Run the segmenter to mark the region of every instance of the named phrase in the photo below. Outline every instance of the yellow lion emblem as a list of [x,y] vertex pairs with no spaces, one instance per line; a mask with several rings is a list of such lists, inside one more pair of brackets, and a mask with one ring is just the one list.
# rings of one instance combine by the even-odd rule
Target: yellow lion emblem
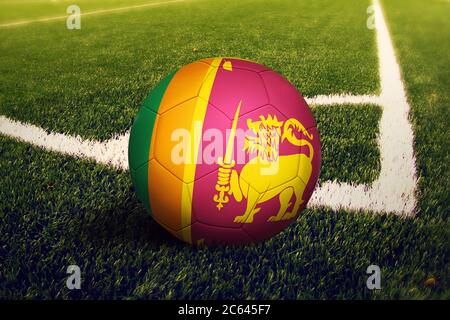
[[[278,196],[280,205],[277,215],[269,217],[268,221],[280,221],[294,218],[300,206],[303,202],[303,193],[312,172],[312,166],[311,162],[314,155],[313,145],[306,139],[298,139],[292,130],[300,132],[311,141],[314,137],[296,118],[291,118],[284,122],[277,120],[276,116],[267,115],[267,118],[261,115],[259,121],[247,120],[247,125],[253,134],[245,137],[244,149],[249,155],[257,155],[246,163],[239,174],[233,168],[234,160],[226,161],[219,159],[220,166],[218,181],[215,188],[219,192],[214,198],[219,210],[228,202],[227,194],[234,197],[237,202],[241,202],[243,198],[247,199],[247,205],[244,213],[235,217],[234,222],[249,223],[253,222],[254,215],[260,211],[257,205]],[[279,148],[280,138],[282,142],[286,140],[298,147],[305,146],[309,147],[309,156],[303,153],[281,156],[279,154]],[[292,195],[295,195],[295,202],[291,212],[287,211],[291,204]],[[233,125],[235,128],[240,106],[239,105]],[[228,146],[233,144],[230,138]]]

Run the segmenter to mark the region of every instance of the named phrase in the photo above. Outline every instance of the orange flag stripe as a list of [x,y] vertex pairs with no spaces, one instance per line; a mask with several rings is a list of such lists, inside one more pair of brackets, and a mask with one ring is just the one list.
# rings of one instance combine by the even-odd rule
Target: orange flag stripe
[[[183,240],[191,242],[191,234],[192,184],[194,179],[203,123],[207,107],[207,100],[196,98],[201,93],[201,97],[209,97],[215,77],[212,73],[216,72],[221,59],[207,59],[193,63],[182,68],[174,75],[165,92],[158,111],[157,122],[152,140],[150,157],[154,157],[148,165],[149,193],[151,207],[154,218],[173,233]],[[189,146],[190,151],[185,162],[181,163],[173,160],[173,152],[181,140],[174,139],[173,132],[177,129],[182,129],[178,132],[189,132],[192,140]]]

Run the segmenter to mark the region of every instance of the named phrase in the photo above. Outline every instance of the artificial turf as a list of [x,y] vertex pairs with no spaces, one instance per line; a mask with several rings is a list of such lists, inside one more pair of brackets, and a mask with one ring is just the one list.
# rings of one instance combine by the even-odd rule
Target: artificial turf
[[[435,298],[450,299],[448,171],[449,156],[448,137],[448,51],[449,23],[445,14],[449,4],[443,1],[416,2],[392,0],[383,2],[403,73],[411,106],[419,180],[417,217],[408,219],[385,214],[308,209],[286,230],[269,241],[252,246],[208,248],[192,247],[175,240],[150,218],[136,198],[128,172],[119,172],[94,163],[44,151],[5,137],[0,138],[0,298],[7,298],[270,298]],[[209,32],[207,45],[216,44],[211,48],[199,46],[202,42],[194,37],[207,10],[201,11],[196,25],[174,44],[184,43],[188,54],[155,36],[153,43],[161,44],[145,54],[143,43],[131,49],[130,56],[141,54],[141,66],[122,52],[127,41],[118,30],[106,32],[103,36],[118,36],[117,51],[102,38],[99,44],[86,39],[84,54],[83,68],[61,69],[67,72],[80,72],[79,83],[73,79],[64,85],[58,67],[78,55],[65,48],[67,43],[52,44],[52,49],[43,46],[41,55],[36,38],[60,39],[63,32],[51,24],[11,31],[1,30],[2,73],[0,113],[29,121],[53,130],[80,134],[86,137],[104,138],[114,132],[124,130],[142,97],[157,79],[173,67],[206,55],[225,55],[228,49],[275,67],[309,95],[350,91],[357,93],[377,91],[377,82],[357,84],[359,76],[372,78],[377,73],[371,31],[358,29],[368,3],[352,3],[355,12],[346,11],[346,2],[326,2],[335,9],[320,11],[318,2],[295,4],[301,8],[317,8],[309,27],[335,25],[315,38],[307,27],[298,35],[290,29],[306,22],[293,21],[278,26],[300,40],[288,47],[289,41],[275,38],[277,32],[270,23],[265,27],[239,13],[234,21],[238,21],[236,29],[254,25],[253,35],[269,30],[269,38],[246,44],[240,50],[236,43],[219,43],[226,35]],[[345,146],[352,146],[352,138],[363,149],[361,137],[375,138],[380,111],[376,106],[327,106],[314,109],[322,135],[324,165],[320,179],[340,179],[370,183],[376,176],[375,145],[372,151],[359,153],[360,161],[371,165],[371,169],[354,177],[347,166],[357,163],[346,152],[353,154],[354,148],[335,149],[335,140],[346,141]],[[380,265],[382,272],[382,290],[369,291],[366,287],[366,267],[371,264]],[[82,289],[71,291],[66,288],[66,268],[70,263],[79,265],[82,272]],[[144,23],[143,29],[149,28],[143,13],[126,13],[134,32],[137,22]],[[178,9],[174,7],[164,13],[186,22],[185,7]],[[340,48],[365,43],[360,37],[370,39],[368,53],[359,48],[346,52]],[[274,22],[292,17],[294,11],[280,12],[265,19]],[[104,79],[98,74],[87,76],[99,63],[105,68]],[[345,71],[345,81],[335,81],[330,70]],[[370,59],[350,63],[347,59],[356,53]],[[228,25],[232,14],[225,11],[219,25]],[[53,69],[44,57],[55,49]],[[120,23],[119,16],[104,17],[98,20]],[[311,48],[323,47],[320,54],[301,44],[306,39]],[[98,93],[103,93],[98,99],[111,102],[100,106],[94,103]],[[84,95],[90,83],[97,83],[100,87]],[[164,12],[153,9],[148,15],[162,18]],[[82,43],[83,38],[76,34],[69,44]],[[103,30],[96,17],[91,22],[97,31]],[[126,76],[140,69],[137,77],[127,82]],[[314,70],[317,80],[302,81]],[[429,277],[437,280],[433,286],[424,284]],[[282,2],[280,8],[290,8],[294,2]],[[121,58],[131,64],[129,72],[121,63]],[[254,14],[263,18],[268,12],[261,9]],[[119,66],[115,77],[108,64]],[[352,28],[358,31],[346,36],[343,32]],[[344,56],[330,57],[330,52],[341,52]],[[116,109],[112,102],[116,98],[122,104]],[[133,94],[121,96],[134,86]],[[127,98],[132,105],[124,112]],[[153,34],[162,36],[161,27]],[[236,8],[238,2],[230,2],[231,8]],[[55,92],[60,92],[63,97],[59,101]],[[24,77],[27,67],[31,75]],[[160,24],[169,24],[167,17]],[[104,87],[109,82],[111,92]],[[177,30],[183,30],[181,21]]]
[[369,1],[343,1],[325,0],[319,3],[315,1],[273,1],[238,0],[226,1],[189,1],[116,13],[81,17],[82,30],[67,30],[65,20],[31,24],[18,27],[0,28],[0,51],[2,58],[0,62],[0,113],[16,119],[32,123],[50,130],[89,138],[104,139],[129,128],[142,101],[155,84],[170,72],[188,63],[205,57],[234,56],[253,60],[271,67],[285,76],[305,95],[350,93],[363,94],[376,92],[379,86],[374,31],[366,28],[366,11]]
[[378,176],[381,168],[380,157],[380,152],[377,139],[378,133],[378,126],[382,111],[381,107],[374,105],[331,105],[327,106],[314,107],[312,110],[317,122],[319,131],[321,135],[322,158],[320,179],[323,181],[332,180],[336,180],[341,182],[364,183],[371,184]]
[[[84,298],[88,299],[109,298],[211,298],[289,299],[300,298],[403,298],[448,297],[448,284],[445,278],[446,246],[442,241],[447,231],[422,219],[406,219],[385,215],[374,215],[369,212],[349,213],[344,211],[306,210],[297,221],[276,237],[258,245],[243,247],[199,248],[181,243],[166,232],[150,218],[136,198],[128,172],[117,172],[100,165],[40,150],[0,136],[0,168],[1,172],[0,209],[2,223],[0,227],[0,298]],[[371,264],[378,264],[382,270],[382,291],[369,291],[366,287],[366,267]],[[82,271],[82,289],[71,291],[66,288],[66,267],[71,264],[78,264]],[[432,275],[438,280],[436,287],[423,286],[423,280]]]
[[120,7],[140,6],[152,3],[159,3],[171,1],[172,0],[109,0],[107,1],[77,0],[75,4],[73,0],[43,1],[37,1],[17,0],[13,1],[3,0],[0,3],[0,24],[8,24],[27,21],[35,19],[51,18],[63,16],[67,16],[67,8],[71,5],[76,4],[80,9],[82,14],[99,10],[108,10]]
[[[450,137],[450,72],[450,23],[448,16],[450,9],[450,2],[435,0],[425,2],[417,1],[396,0],[394,1],[384,1],[385,11],[389,20],[390,28],[399,59],[408,94],[408,99],[412,108],[410,118],[413,124],[415,136],[415,148],[419,178],[419,208],[418,215],[424,219],[434,221],[439,224],[444,223],[450,232],[449,215],[449,199],[450,177],[449,171],[450,157],[450,146],[448,142]],[[450,267],[447,263],[448,272],[450,272]]]

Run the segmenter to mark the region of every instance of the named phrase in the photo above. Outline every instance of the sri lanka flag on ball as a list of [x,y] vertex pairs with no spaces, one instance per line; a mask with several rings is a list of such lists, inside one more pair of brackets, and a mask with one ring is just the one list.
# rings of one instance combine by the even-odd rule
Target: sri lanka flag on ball
[[212,58],[194,62],[167,76],[151,91],[137,115],[131,132],[129,144],[129,164],[133,182],[138,196],[156,221],[176,237],[192,244],[246,244],[268,239],[281,231],[298,217],[311,196],[319,175],[321,156],[319,135],[314,118],[305,101],[294,86],[277,73],[257,63],[233,58]]

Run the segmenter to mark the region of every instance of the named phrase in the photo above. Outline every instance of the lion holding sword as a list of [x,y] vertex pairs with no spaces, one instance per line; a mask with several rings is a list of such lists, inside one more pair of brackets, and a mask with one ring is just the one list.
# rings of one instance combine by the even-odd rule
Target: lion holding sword
[[[272,222],[291,219],[295,217],[303,201],[303,194],[312,172],[312,160],[314,156],[314,149],[311,143],[314,137],[307,130],[300,121],[294,118],[290,118],[284,122],[278,120],[276,116],[269,115],[265,116],[261,115],[258,122],[247,118],[247,126],[254,135],[245,135],[244,150],[250,155],[257,155],[247,162],[239,173],[233,168],[235,163],[231,156],[233,148],[237,121],[242,100],[238,105],[224,158],[219,160],[220,165],[216,187],[217,193],[213,200],[217,203],[216,207],[220,210],[229,200],[228,196],[233,196],[237,202],[241,202],[243,198],[247,199],[247,205],[244,213],[235,217],[233,222],[242,223],[253,223],[254,215],[261,210],[258,205],[278,196],[280,204],[277,214],[270,217],[267,221]],[[286,140],[297,147],[306,146],[309,150],[308,154],[301,153],[288,155],[279,155],[279,148],[280,138],[282,143]],[[302,133],[305,138],[298,138],[294,133],[294,129],[297,133]],[[287,211],[292,204],[293,196],[295,196],[295,201],[291,211]],[[296,178],[288,178],[292,175]]]

